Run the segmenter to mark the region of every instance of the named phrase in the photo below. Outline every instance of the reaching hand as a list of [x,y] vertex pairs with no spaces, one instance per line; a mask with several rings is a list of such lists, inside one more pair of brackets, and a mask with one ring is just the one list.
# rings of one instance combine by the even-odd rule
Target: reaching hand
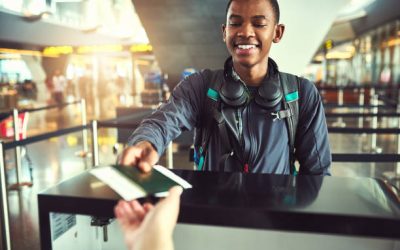
[[124,149],[119,160],[119,164],[130,166],[136,166],[144,172],[149,172],[153,165],[157,163],[159,159],[159,155],[150,142],[146,141],[142,141],[132,146],[130,146]]
[[130,250],[137,249],[152,249],[156,250],[161,249],[173,249],[173,245],[172,238],[173,230],[176,224],[179,211],[180,196],[183,190],[180,186],[175,186],[169,190],[169,195],[154,207],[150,204],[146,203],[142,206],[135,200],[129,202],[125,201],[120,201],[114,209],[115,214],[124,234],[125,242]]

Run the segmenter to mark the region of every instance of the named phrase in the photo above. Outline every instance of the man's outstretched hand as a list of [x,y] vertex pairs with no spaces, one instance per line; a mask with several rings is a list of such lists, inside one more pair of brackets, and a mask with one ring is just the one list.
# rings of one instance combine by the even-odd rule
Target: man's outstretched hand
[[136,166],[144,172],[149,172],[154,164],[158,163],[159,157],[157,152],[151,143],[147,141],[142,141],[132,146],[126,147],[123,151],[118,162],[119,164],[127,166]]

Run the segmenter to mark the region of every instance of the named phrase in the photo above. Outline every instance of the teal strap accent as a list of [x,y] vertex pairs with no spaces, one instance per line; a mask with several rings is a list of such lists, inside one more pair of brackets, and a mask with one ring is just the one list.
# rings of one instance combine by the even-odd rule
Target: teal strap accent
[[299,91],[295,91],[295,92],[290,93],[285,96],[285,98],[286,102],[290,102],[298,100],[299,97],[298,92]]
[[296,197],[291,195],[286,195],[283,200],[283,203],[286,205],[296,205]]
[[201,146],[199,149],[199,159],[197,167],[197,170],[200,170],[198,171],[202,170],[202,169],[204,162],[203,148]]
[[198,170],[201,171],[204,163],[204,156],[201,156],[199,160],[198,166]]
[[295,176],[299,175],[298,174],[298,173],[295,166],[293,166],[293,171],[292,175]]
[[207,96],[213,100],[216,101],[218,101],[219,97],[219,93],[216,90],[209,88],[207,92]]

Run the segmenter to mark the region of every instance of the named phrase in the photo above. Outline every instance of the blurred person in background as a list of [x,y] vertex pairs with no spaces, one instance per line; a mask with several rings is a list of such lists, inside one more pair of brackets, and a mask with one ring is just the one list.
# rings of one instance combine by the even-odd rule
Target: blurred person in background
[[59,105],[63,103],[64,103],[64,92],[67,85],[67,81],[64,75],[62,75],[60,70],[58,68],[57,71],[56,69],[52,78],[52,97],[56,104]]

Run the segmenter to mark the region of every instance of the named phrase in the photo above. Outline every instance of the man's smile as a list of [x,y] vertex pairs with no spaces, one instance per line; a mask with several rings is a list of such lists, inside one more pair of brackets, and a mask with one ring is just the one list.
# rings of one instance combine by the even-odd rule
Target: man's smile
[[254,53],[259,47],[259,45],[258,44],[250,43],[235,43],[234,46],[235,52],[239,55],[248,55]]

